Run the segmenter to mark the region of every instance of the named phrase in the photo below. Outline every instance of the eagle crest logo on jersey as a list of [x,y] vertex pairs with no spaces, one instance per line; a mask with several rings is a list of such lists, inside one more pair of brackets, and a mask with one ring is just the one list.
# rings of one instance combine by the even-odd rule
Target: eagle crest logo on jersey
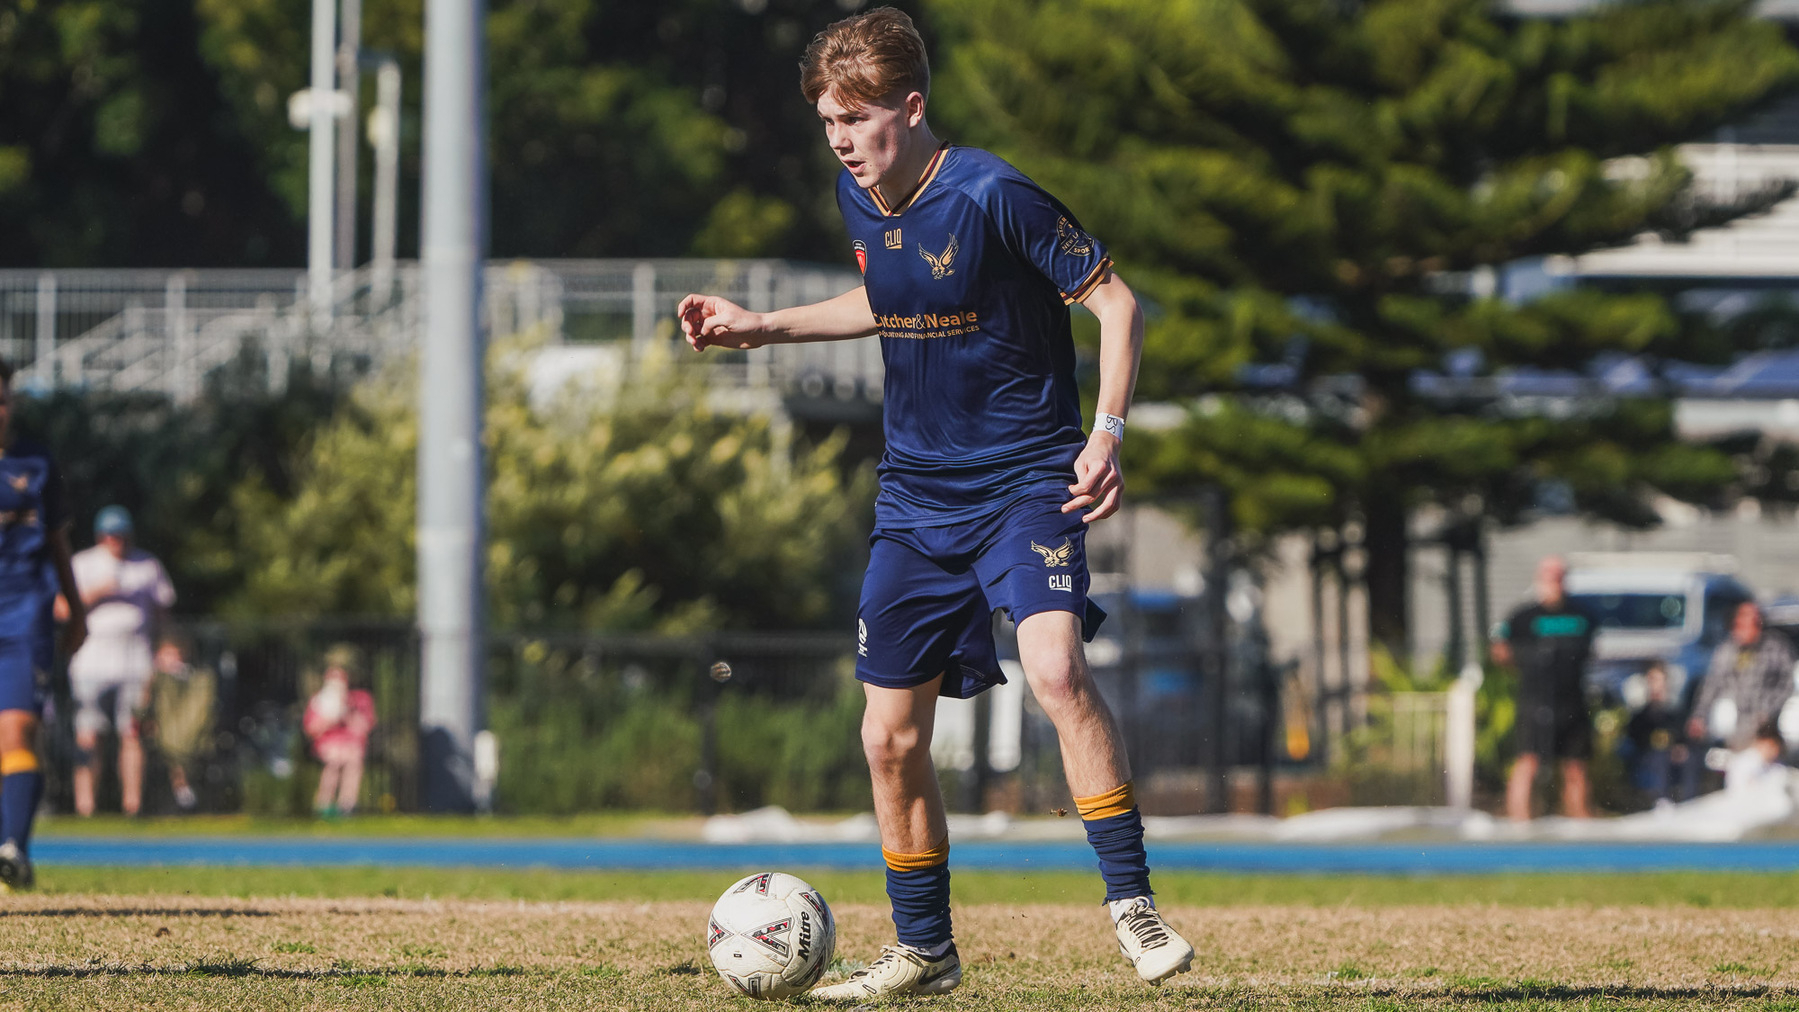
[[1064,544],[1056,548],[1049,548],[1032,541],[1030,547],[1043,558],[1046,568],[1057,568],[1069,566],[1074,550],[1071,540],[1065,538]]
[[917,248],[921,257],[931,265],[933,279],[942,279],[954,273],[953,263],[959,250],[958,239],[951,233],[947,246],[941,254],[934,255],[921,245]]
[[1072,223],[1067,217],[1059,217],[1056,227],[1060,251],[1071,256],[1086,256],[1092,252],[1092,240],[1086,233]]
[[854,240],[853,245],[854,255],[860,270],[865,276],[867,265],[867,251],[865,243],[861,240]]

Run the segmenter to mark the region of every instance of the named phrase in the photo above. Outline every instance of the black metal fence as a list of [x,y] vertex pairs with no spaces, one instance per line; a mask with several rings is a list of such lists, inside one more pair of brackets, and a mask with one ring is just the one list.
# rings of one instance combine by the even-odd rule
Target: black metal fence
[[[863,694],[854,679],[854,643],[837,634],[709,634],[681,637],[498,632],[488,636],[486,722],[500,744],[495,806],[501,812],[563,814],[616,807],[707,812],[779,804],[795,810],[863,810],[870,792],[859,736]],[[408,623],[330,620],[299,623],[188,622],[197,668],[217,682],[215,718],[208,740],[187,771],[204,811],[294,815],[310,812],[318,771],[300,727],[305,702],[321,683],[324,655],[336,645],[355,651],[354,683],[373,695],[377,719],[366,762],[361,804],[365,810],[410,811],[418,807],[419,638]],[[1110,641],[1096,645],[1096,675],[1124,724],[1140,779],[1160,769],[1194,767],[1204,755],[1200,656],[1190,635],[1190,614],[1180,607],[1117,610]],[[1007,775],[1019,801],[1034,806],[1065,795],[1054,729],[1027,698],[1018,769]],[[1234,764],[1263,758],[1277,704],[1252,691],[1230,693],[1227,750]],[[58,694],[46,726],[52,805],[69,808],[68,770],[73,751],[72,714],[65,694]],[[171,811],[175,803],[152,721],[147,727],[146,811]],[[101,809],[118,802],[109,749],[102,755]],[[965,789],[951,791],[952,804],[976,805],[992,799]]]

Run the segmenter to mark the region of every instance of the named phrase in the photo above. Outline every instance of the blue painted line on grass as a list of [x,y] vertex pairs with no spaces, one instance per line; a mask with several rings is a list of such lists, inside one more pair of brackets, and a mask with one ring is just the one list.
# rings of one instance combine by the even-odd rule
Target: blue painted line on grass
[[[872,843],[713,844],[635,839],[440,839],[247,837],[177,838],[48,837],[36,841],[32,855],[43,866],[190,867],[269,867],[344,866],[591,869],[596,870],[751,870],[761,868],[868,869],[879,865],[878,848]],[[1155,869],[1248,873],[1474,874],[1516,872],[1799,871],[1799,841],[1720,843],[1368,843],[1364,844],[1152,843],[1148,849]],[[1092,870],[1096,860],[1084,842],[970,842],[955,845],[954,863],[959,869],[1024,870]]]

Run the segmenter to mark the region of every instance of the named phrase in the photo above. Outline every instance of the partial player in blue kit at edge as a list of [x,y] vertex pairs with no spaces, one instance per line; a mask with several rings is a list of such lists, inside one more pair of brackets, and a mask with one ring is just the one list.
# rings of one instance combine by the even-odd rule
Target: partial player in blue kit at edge
[[69,514],[61,473],[43,446],[11,436],[12,366],[0,360],[0,886],[10,889],[30,887],[35,879],[28,853],[33,819],[45,786],[35,746],[45,692],[53,662],[54,604],[59,591],[67,597],[70,611],[63,632],[63,649],[71,655],[85,637],[85,611],[75,587],[68,536]]
[[[809,992],[824,999],[862,1000],[883,994],[948,992],[962,980],[950,919],[947,822],[928,748],[939,696],[966,698],[1003,681],[991,634],[992,612],[1004,608],[1017,624],[1020,659],[1032,691],[1057,729],[1066,775],[1099,863],[1120,947],[1142,978],[1153,983],[1189,969],[1194,951],[1155,910],[1128,762],[1115,720],[1093,683],[1082,649],[1105,615],[1087,600],[1086,525],[1116,512],[1122,488],[1118,454],[1142,345],[1142,312],[1105,251],[1062,204],[1004,161],[984,151],[939,142],[924,119],[930,77],[923,44],[906,14],[882,7],[832,25],[811,42],[802,65],[802,93],[818,110],[831,148],[845,166],[836,195],[865,284],[826,303],[756,314],[715,296],[689,295],[678,307],[684,333],[696,350],[880,336],[885,364],[883,454],[870,561],[857,614],[857,677],[866,685],[863,730],[898,941],[847,981]],[[1082,431],[1068,306],[1078,301],[1094,312],[1101,326],[1099,413],[1090,436]]]

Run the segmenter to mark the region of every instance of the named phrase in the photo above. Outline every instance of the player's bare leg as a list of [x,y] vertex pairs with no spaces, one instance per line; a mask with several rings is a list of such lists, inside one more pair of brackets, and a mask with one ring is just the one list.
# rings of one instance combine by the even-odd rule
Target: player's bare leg
[[1049,611],[1026,617],[1018,626],[1020,660],[1037,701],[1056,728],[1068,784],[1100,862],[1107,887],[1106,897],[1122,952],[1143,979],[1154,984],[1191,968],[1192,946],[1169,927],[1152,904],[1140,817],[1135,803],[1128,758],[1115,719],[1093,681],[1082,647],[1080,618],[1071,612]]
[[1540,766],[1539,758],[1535,753],[1519,753],[1515,760],[1508,779],[1506,800],[1507,816],[1515,822],[1528,822],[1531,818],[1531,805],[1533,788]]
[[76,748],[77,756],[72,778],[75,808],[78,814],[84,817],[93,815],[96,809],[95,792],[96,777],[95,766],[97,759],[98,735],[90,730],[78,732],[76,736]]
[[929,754],[941,677],[911,689],[893,689],[864,683],[866,703],[861,733],[873,785],[875,811],[884,849],[898,853],[923,853],[947,840],[947,823],[938,780]]
[[1572,818],[1583,819],[1591,817],[1589,802],[1590,792],[1587,773],[1587,764],[1584,760],[1574,759],[1562,760],[1560,765],[1563,781],[1562,811],[1565,816]]
[[951,938],[948,904],[948,832],[944,806],[929,750],[941,677],[905,690],[864,684],[867,699],[861,733],[872,780],[875,812],[888,871],[888,888],[900,944],[885,947],[879,958],[841,983],[813,989],[810,996],[826,1000],[863,1001],[886,994],[939,994],[954,989],[961,981],[961,966]]
[[121,810],[125,815],[134,816],[139,813],[141,806],[143,775],[145,759],[141,740],[134,727],[121,730],[119,738],[119,755],[118,759],[121,793]]
[[1035,699],[1056,728],[1068,787],[1075,798],[1099,795],[1131,781],[1128,757],[1114,716],[1095,685],[1086,664],[1080,638],[1080,619],[1071,612],[1054,611],[1028,616],[1019,624],[1017,634],[1021,662]]

